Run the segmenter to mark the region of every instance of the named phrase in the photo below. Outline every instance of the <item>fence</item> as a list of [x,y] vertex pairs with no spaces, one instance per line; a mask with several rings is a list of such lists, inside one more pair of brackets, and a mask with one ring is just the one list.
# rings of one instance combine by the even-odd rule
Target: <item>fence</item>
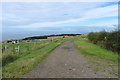
[[[12,51],[11,49],[12,53],[13,54],[17,53],[20,54],[20,46],[19,45],[16,47],[15,48],[13,44],[12,47]],[[2,53],[3,53],[7,54],[8,53],[10,49],[11,48],[7,46],[9,45],[5,45],[2,49]]]

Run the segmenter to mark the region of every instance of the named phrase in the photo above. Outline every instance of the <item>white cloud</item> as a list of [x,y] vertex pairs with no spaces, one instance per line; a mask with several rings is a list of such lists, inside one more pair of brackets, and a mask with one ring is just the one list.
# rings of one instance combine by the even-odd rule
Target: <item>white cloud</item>
[[[30,24],[37,22],[35,23],[42,22],[50,22],[63,21],[73,19],[77,19],[83,17],[84,15],[87,11],[88,10],[93,8],[98,7],[101,5],[105,5],[107,3],[101,2],[103,3],[85,3],[87,2],[79,3],[74,2],[70,3],[69,2],[67,3],[62,3],[58,2],[60,3],[33,3],[35,4],[31,3],[4,3],[3,6],[3,13],[4,13],[3,17],[5,21],[3,22],[7,23],[10,22],[10,23],[14,25],[16,23],[20,25],[25,25],[22,23],[29,23],[27,24],[31,23]],[[68,16],[61,16],[64,14],[68,14]],[[10,24],[9,26],[11,26]]]
[[78,19],[73,19],[64,21],[52,22],[48,22],[38,23],[34,23],[29,25],[19,26],[15,27],[17,26],[10,27],[13,28],[34,28],[47,27],[54,27],[54,25],[65,23],[73,22],[84,21],[85,19],[86,18],[82,18]]
[[[85,21],[89,19],[89,20],[92,19],[101,18],[108,17],[117,16],[118,14],[118,6],[116,5],[112,5],[110,6],[104,7],[96,8],[86,11],[85,10],[85,15],[81,18],[76,19],[75,17],[75,19],[71,19],[59,21],[47,22],[43,22],[39,23],[39,22],[27,25],[21,26],[12,26],[12,28],[33,28],[48,27],[52,27],[58,24],[62,24],[66,23],[75,22]],[[113,24],[111,25],[116,24],[116,21],[111,22],[109,23],[109,21],[103,22],[105,24],[103,25],[108,25],[108,22],[110,25]],[[101,23],[97,24],[99,25],[103,24]]]
[[104,7],[94,9],[87,12],[86,14],[87,16],[85,17],[90,18],[98,18],[107,17],[118,16],[118,5],[114,5],[110,6]]
[[101,21],[97,23],[85,25],[87,26],[94,27],[92,26],[97,27],[105,26],[107,29],[107,27],[111,28],[115,26],[112,25],[118,25],[118,20],[114,20],[116,19],[112,20],[108,20],[104,21],[106,20],[102,21]]

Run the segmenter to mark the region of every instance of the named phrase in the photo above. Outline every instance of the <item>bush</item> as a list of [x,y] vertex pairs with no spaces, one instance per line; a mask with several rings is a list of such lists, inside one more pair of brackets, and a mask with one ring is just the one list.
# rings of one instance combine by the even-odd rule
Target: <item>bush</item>
[[120,42],[119,44],[120,40],[120,31],[115,31],[110,33],[108,32],[99,32],[93,33],[93,32],[88,34],[88,36],[87,36],[90,41],[101,46],[102,47],[103,47],[114,52],[116,52],[120,53]]
[[115,52],[116,52],[120,53],[120,42],[119,44],[120,36],[120,31],[116,31],[116,32],[109,33],[106,37],[106,44],[105,44],[107,49],[109,49]]
[[96,42],[97,37],[95,33],[89,33],[88,38],[91,42],[96,43],[97,41]]

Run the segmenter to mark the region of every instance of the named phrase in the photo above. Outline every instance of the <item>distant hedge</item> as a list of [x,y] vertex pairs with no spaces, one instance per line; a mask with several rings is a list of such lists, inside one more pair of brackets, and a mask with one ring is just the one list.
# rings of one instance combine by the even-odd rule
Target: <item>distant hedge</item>
[[89,40],[95,44],[97,44],[104,48],[105,48],[114,52],[120,53],[120,31],[115,31],[113,32],[97,32],[93,33],[93,32],[88,34],[88,36],[87,36]]
[[40,36],[28,37],[23,39],[23,40],[27,40],[40,39],[47,39],[48,37],[61,36],[73,36],[82,35],[80,34],[60,34],[56,35],[50,35]]
[[27,40],[38,39],[47,39],[47,36],[36,36],[32,37],[25,38],[22,40]]

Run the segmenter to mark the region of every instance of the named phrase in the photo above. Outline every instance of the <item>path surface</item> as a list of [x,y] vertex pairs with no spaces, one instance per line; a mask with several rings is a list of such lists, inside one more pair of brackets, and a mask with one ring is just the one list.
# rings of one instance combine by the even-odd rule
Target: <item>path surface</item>
[[[111,77],[110,75],[101,73],[96,74],[91,68],[91,67],[88,63],[85,57],[79,53],[76,49],[73,44],[73,40],[69,40],[58,47],[53,51],[52,52],[42,63],[38,64],[38,66],[30,72],[24,75],[23,78],[106,78]],[[112,77],[114,77],[113,75]]]

